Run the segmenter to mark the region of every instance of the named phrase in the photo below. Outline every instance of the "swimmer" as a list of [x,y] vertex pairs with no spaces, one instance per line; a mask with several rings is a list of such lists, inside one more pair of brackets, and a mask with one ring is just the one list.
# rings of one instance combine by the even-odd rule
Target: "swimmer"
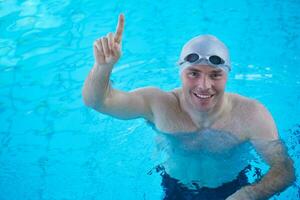
[[[225,92],[228,76],[232,68],[228,49],[219,39],[211,35],[203,35],[193,38],[184,45],[178,62],[180,78],[183,86],[168,92],[152,87],[141,88],[128,92],[121,91],[113,88],[110,82],[110,77],[113,67],[121,57],[122,38],[124,29],[124,15],[120,14],[117,27],[116,33],[109,33],[94,42],[93,46],[95,62],[84,84],[82,92],[85,105],[99,112],[124,120],[139,118],[143,118],[150,122],[161,135],[162,140],[167,141],[170,149],[167,160],[159,167],[162,172],[162,183],[165,193],[164,199],[207,199],[246,200],[267,199],[289,187],[295,180],[295,175],[293,163],[279,137],[275,123],[269,111],[258,101],[236,94]],[[247,164],[243,156],[249,154],[249,149],[244,147],[247,143],[253,146],[256,151],[270,167],[267,173],[258,181],[250,184],[245,174]]]

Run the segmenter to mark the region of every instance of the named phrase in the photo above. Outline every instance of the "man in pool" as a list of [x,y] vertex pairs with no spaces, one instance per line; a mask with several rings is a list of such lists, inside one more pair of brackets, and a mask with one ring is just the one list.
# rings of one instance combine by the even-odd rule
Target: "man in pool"
[[[112,87],[109,80],[112,69],[121,56],[121,45],[124,26],[124,16],[120,14],[116,34],[110,33],[106,36],[96,40],[93,46],[94,50],[95,63],[84,84],[83,91],[83,97],[86,105],[102,113],[122,119],[143,118],[152,123],[168,142],[169,150],[169,157],[160,168],[163,179],[162,183],[165,193],[164,199],[209,199],[216,200],[220,199],[233,200],[267,199],[291,185],[295,180],[295,174],[293,164],[284,145],[279,138],[276,127],[271,115],[262,104],[254,100],[235,94],[225,93],[225,87],[231,67],[228,50],[224,44],[214,36],[204,35],[193,38],[184,45],[178,62],[182,84],[181,88],[168,92],[152,87],[142,88],[127,92],[120,91]],[[250,184],[245,173],[247,166],[246,154],[250,154],[247,143],[253,146],[257,152],[270,167],[267,173],[258,181]]]

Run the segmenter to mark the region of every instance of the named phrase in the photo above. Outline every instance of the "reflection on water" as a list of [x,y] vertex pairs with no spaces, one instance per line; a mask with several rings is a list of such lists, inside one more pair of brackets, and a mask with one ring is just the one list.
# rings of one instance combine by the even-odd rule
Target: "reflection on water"
[[161,162],[168,174],[186,184],[190,184],[193,181],[198,181],[198,185],[201,186],[215,187],[219,186],[223,183],[231,181],[236,178],[237,174],[247,167],[254,158],[250,143],[246,141],[239,141],[236,137],[229,133],[210,129],[207,129],[198,133],[187,133],[169,134],[159,133],[156,140],[157,144],[157,151],[164,155],[160,157]]
[[[223,184],[234,180],[239,173],[247,168],[248,179],[250,183],[259,181],[262,175],[266,174],[270,168],[269,164],[276,163],[274,167],[280,167],[282,172],[286,169],[289,158],[285,144],[280,140],[258,140],[241,142],[230,134],[225,132],[210,130],[205,130],[198,133],[182,133],[173,135],[158,133],[157,142],[158,151],[165,155],[161,161],[161,165],[168,174],[180,182],[189,186],[196,182],[198,186],[214,187],[218,187]],[[283,177],[281,181],[290,181],[287,177]],[[288,167],[289,172],[293,174],[293,170]],[[157,171],[161,173],[162,170]]]

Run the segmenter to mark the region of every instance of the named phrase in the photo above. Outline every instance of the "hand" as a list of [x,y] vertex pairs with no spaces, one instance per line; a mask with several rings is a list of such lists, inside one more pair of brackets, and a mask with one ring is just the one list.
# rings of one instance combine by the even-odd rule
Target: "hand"
[[119,16],[117,28],[115,35],[111,32],[107,34],[107,36],[102,37],[94,42],[93,48],[94,50],[95,64],[98,65],[108,65],[112,67],[119,59],[121,55],[121,48],[122,36],[124,28],[124,16],[125,15],[121,14]]

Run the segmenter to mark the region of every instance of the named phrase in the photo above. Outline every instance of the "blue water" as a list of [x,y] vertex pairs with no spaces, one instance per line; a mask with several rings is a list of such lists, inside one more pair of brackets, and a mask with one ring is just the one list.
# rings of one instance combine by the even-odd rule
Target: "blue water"
[[[137,2],[133,0],[123,1],[56,0],[46,1],[33,0],[29,1],[0,0],[0,169],[0,200],[24,199],[67,200],[83,199],[88,200],[125,199],[160,199],[162,195],[159,174],[146,175],[157,163],[157,155],[153,154],[155,132],[142,119],[122,121],[97,113],[83,105],[81,94],[82,85],[93,63],[92,44],[94,40],[115,30],[118,13],[123,12],[126,18],[123,45],[123,55],[119,63],[115,66],[112,78],[115,87],[126,91],[136,88],[150,85],[170,90],[181,85],[175,64],[183,44],[189,39],[199,34],[208,33],[216,35],[228,45],[232,56],[233,68],[228,82],[227,91],[235,92],[257,99],[266,105],[273,115],[278,127],[281,137],[286,143],[297,168],[299,168],[300,136],[300,75],[299,58],[300,40],[300,3],[296,0],[281,1],[277,0],[230,0],[225,2],[214,0],[200,0],[180,1],[170,0],[154,1],[146,0]],[[289,189],[271,199],[290,200],[300,199],[299,180]]]

